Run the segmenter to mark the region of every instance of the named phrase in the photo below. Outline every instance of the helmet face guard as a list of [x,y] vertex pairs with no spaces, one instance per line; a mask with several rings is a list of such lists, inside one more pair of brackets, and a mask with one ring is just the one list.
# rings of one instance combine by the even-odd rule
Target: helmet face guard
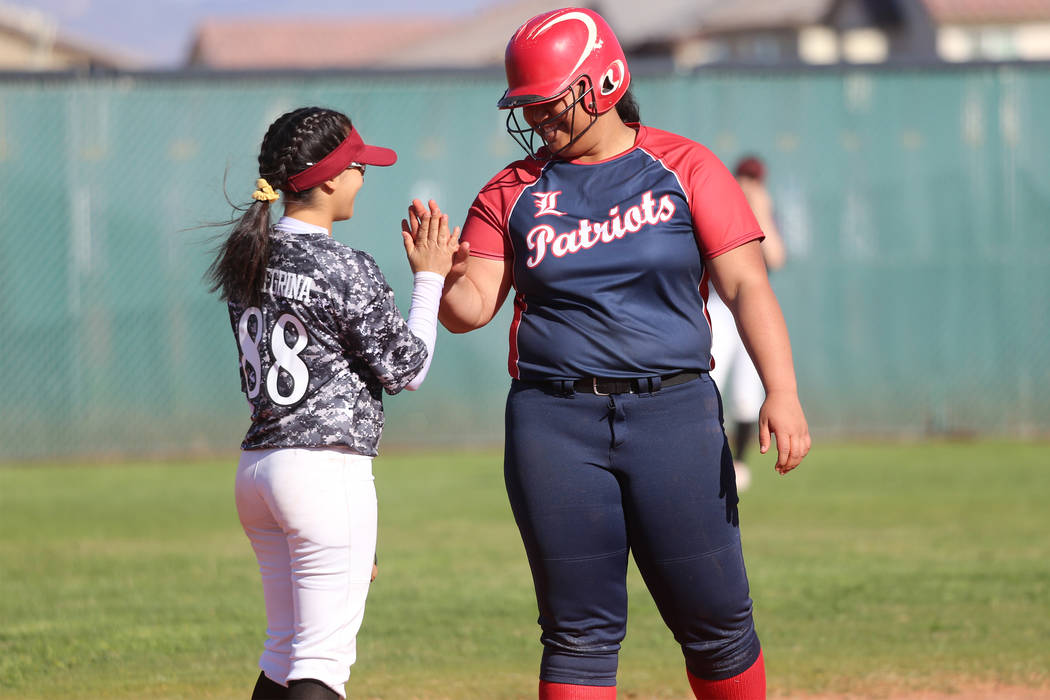
[[[594,116],[578,134],[573,123],[569,143],[557,150],[563,151],[589,129],[599,115],[613,108],[630,86],[630,75],[623,51],[613,31],[601,16],[591,10],[583,8],[564,8],[533,17],[516,31],[507,46],[505,60],[508,88],[497,105],[502,109],[509,109],[507,128],[512,137],[531,155],[537,154],[532,145],[537,130],[582,103],[587,113]],[[533,128],[522,126],[514,113],[515,108],[557,100],[570,90],[574,93],[581,82],[585,85],[566,110]]]
[[[563,118],[567,114],[571,112],[570,129],[570,138],[565,144],[556,150],[551,150],[548,144],[544,144],[550,156],[556,156],[573,144],[595,123],[597,115],[594,105],[593,87],[587,86],[579,91],[579,95],[572,100],[568,106],[533,127],[523,117],[519,120],[518,107],[509,107],[506,122],[506,129],[515,141],[520,146],[532,157],[538,157],[538,149],[535,144],[535,139],[542,132],[544,127]],[[579,132],[576,131],[576,118],[579,112],[574,109],[582,102],[586,113],[592,116]],[[535,104],[555,101],[563,97],[564,92],[551,100],[544,100],[521,105],[522,108]],[[575,87],[571,86],[566,92],[572,91],[575,95]],[[590,96],[590,102],[584,102]]]

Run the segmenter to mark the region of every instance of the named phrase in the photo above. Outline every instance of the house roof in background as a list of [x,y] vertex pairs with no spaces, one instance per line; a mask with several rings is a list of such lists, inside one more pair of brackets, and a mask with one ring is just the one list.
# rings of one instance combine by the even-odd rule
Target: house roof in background
[[[486,9],[469,18],[458,18],[447,34],[440,34],[394,55],[384,57],[382,64],[392,66],[429,64],[460,67],[490,65],[502,65],[507,42],[517,28],[531,17],[563,6],[567,3],[547,0],[505,0]],[[609,22],[627,51],[636,46],[695,34],[706,12],[722,4],[724,0],[582,0],[577,4],[595,9]],[[809,0],[778,0],[787,3],[813,1]]]
[[359,67],[373,65],[383,56],[398,53],[448,26],[451,21],[442,17],[405,18],[316,19],[305,20],[224,18],[207,20],[199,25],[189,63],[219,69]]
[[411,66],[430,65],[446,67],[464,67],[502,65],[507,41],[515,30],[530,17],[564,5],[546,0],[510,0],[489,7],[471,16],[458,18],[446,31],[438,33],[414,45],[404,47],[402,51],[384,56],[379,63],[385,66]]
[[[189,64],[221,69],[408,67],[460,68],[502,66],[507,40],[522,23],[533,16],[565,5],[549,0],[503,0],[468,16],[338,18],[301,20],[224,18],[208,20],[199,26]],[[841,0],[754,0],[727,2],[723,0],[578,0],[579,4],[595,9],[609,21],[627,52],[649,44],[674,41],[704,34],[803,26],[823,22]],[[913,0],[924,4],[936,24],[1050,21],[1050,0]]]
[[708,31],[726,31],[765,28],[793,27],[816,24],[825,18],[831,10],[834,0],[750,0],[746,2],[723,2],[712,7],[703,15],[703,30]]
[[[290,20],[217,18],[199,24],[189,63],[219,69],[357,67],[473,67],[502,65],[507,40],[525,20],[543,12],[563,7],[565,3],[548,0],[505,0],[466,17],[339,19]],[[705,12],[720,5],[718,0],[594,0],[588,3],[608,19],[626,48],[695,32]],[[815,0],[778,0],[790,4]]]
[[1007,24],[1029,22],[1050,22],[1050,0],[923,0],[930,14],[937,23],[958,24],[987,24],[1002,23]]

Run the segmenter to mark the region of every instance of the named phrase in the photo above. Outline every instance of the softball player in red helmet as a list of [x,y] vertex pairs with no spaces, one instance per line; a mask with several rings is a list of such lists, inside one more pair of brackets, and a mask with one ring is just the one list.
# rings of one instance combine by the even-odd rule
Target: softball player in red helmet
[[[498,106],[509,111],[508,129],[529,154],[503,169],[483,188],[470,208],[462,235],[470,250],[459,249],[446,282],[439,317],[448,330],[464,333],[489,323],[514,287],[508,366],[512,379],[506,410],[505,481],[534,578],[542,635],[539,698],[550,700],[615,699],[618,650],[626,629],[628,552],[632,553],[666,623],[683,650],[689,682],[697,698],[763,699],[766,679],[741,550],[732,457],[724,434],[720,397],[711,377],[711,335],[705,305],[712,282],[734,314],[766,388],[759,439],[764,453],[776,435],[778,472],[787,473],[798,465],[811,447],[807,424],[798,399],[788,335],[758,248],[762,233],[735,179],[709,150],[686,138],[642,125],[629,90],[631,75],[617,38],[598,13],[568,7],[531,18],[512,37],[505,52],[508,87]],[[417,200],[410,209],[417,215],[425,210]]]
[[[347,116],[330,109],[306,107],[281,115],[269,128],[258,155],[260,178],[250,206],[232,228],[209,271],[215,287],[226,301],[239,351],[242,387],[251,407],[251,425],[243,442],[235,489],[238,514],[260,565],[267,618],[267,636],[252,700],[328,700],[344,697],[373,568],[376,538],[376,497],[372,469],[383,424],[382,394],[418,388],[426,374],[434,350],[438,305],[444,277],[458,244],[458,230],[450,235],[445,217],[422,212],[402,236],[415,278],[408,322],[401,317],[388,284],[371,256],[332,239],[332,222],[351,218],[368,166],[391,166],[396,160],[395,151],[366,144]],[[284,216],[271,226],[270,208],[284,193]]]

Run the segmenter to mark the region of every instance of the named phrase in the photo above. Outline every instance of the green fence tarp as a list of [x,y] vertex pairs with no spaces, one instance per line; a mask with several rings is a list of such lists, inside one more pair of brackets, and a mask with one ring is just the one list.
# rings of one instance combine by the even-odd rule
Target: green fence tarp
[[[219,229],[195,228],[233,215],[225,197],[246,204],[254,187],[257,150],[266,126],[280,113],[305,103],[345,110],[369,141],[397,148],[401,158],[395,167],[370,169],[352,221],[335,224],[336,238],[374,254],[406,312],[412,280],[397,233],[409,199],[434,197],[459,223],[481,184],[519,153],[494,105],[503,88],[500,75],[317,74],[212,78],[137,75],[0,82],[0,459],[235,449],[248,424],[247,406],[239,390],[237,353],[224,306],[202,281]],[[697,139],[730,164],[744,152],[762,154],[790,260],[772,279],[789,325],[802,398],[815,436],[1032,435],[1050,432],[1050,66],[1038,64],[897,70],[877,69],[760,73],[746,70],[638,77],[635,88],[645,123]],[[499,444],[506,387],[509,304],[488,327],[467,335],[439,334],[436,358],[423,389],[388,399],[384,446]]]

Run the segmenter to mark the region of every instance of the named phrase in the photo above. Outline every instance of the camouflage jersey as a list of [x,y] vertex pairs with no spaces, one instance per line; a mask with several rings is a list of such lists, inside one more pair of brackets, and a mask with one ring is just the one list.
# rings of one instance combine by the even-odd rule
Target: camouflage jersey
[[259,307],[229,302],[230,321],[239,347],[242,387],[252,407],[252,423],[241,446],[245,450],[287,447],[344,446],[359,454],[375,457],[383,425],[382,389],[395,395],[421,370],[428,354],[424,343],[411,332],[395,304],[394,294],[372,257],[333,240],[326,232],[291,233],[275,228],[271,231],[270,255]]

